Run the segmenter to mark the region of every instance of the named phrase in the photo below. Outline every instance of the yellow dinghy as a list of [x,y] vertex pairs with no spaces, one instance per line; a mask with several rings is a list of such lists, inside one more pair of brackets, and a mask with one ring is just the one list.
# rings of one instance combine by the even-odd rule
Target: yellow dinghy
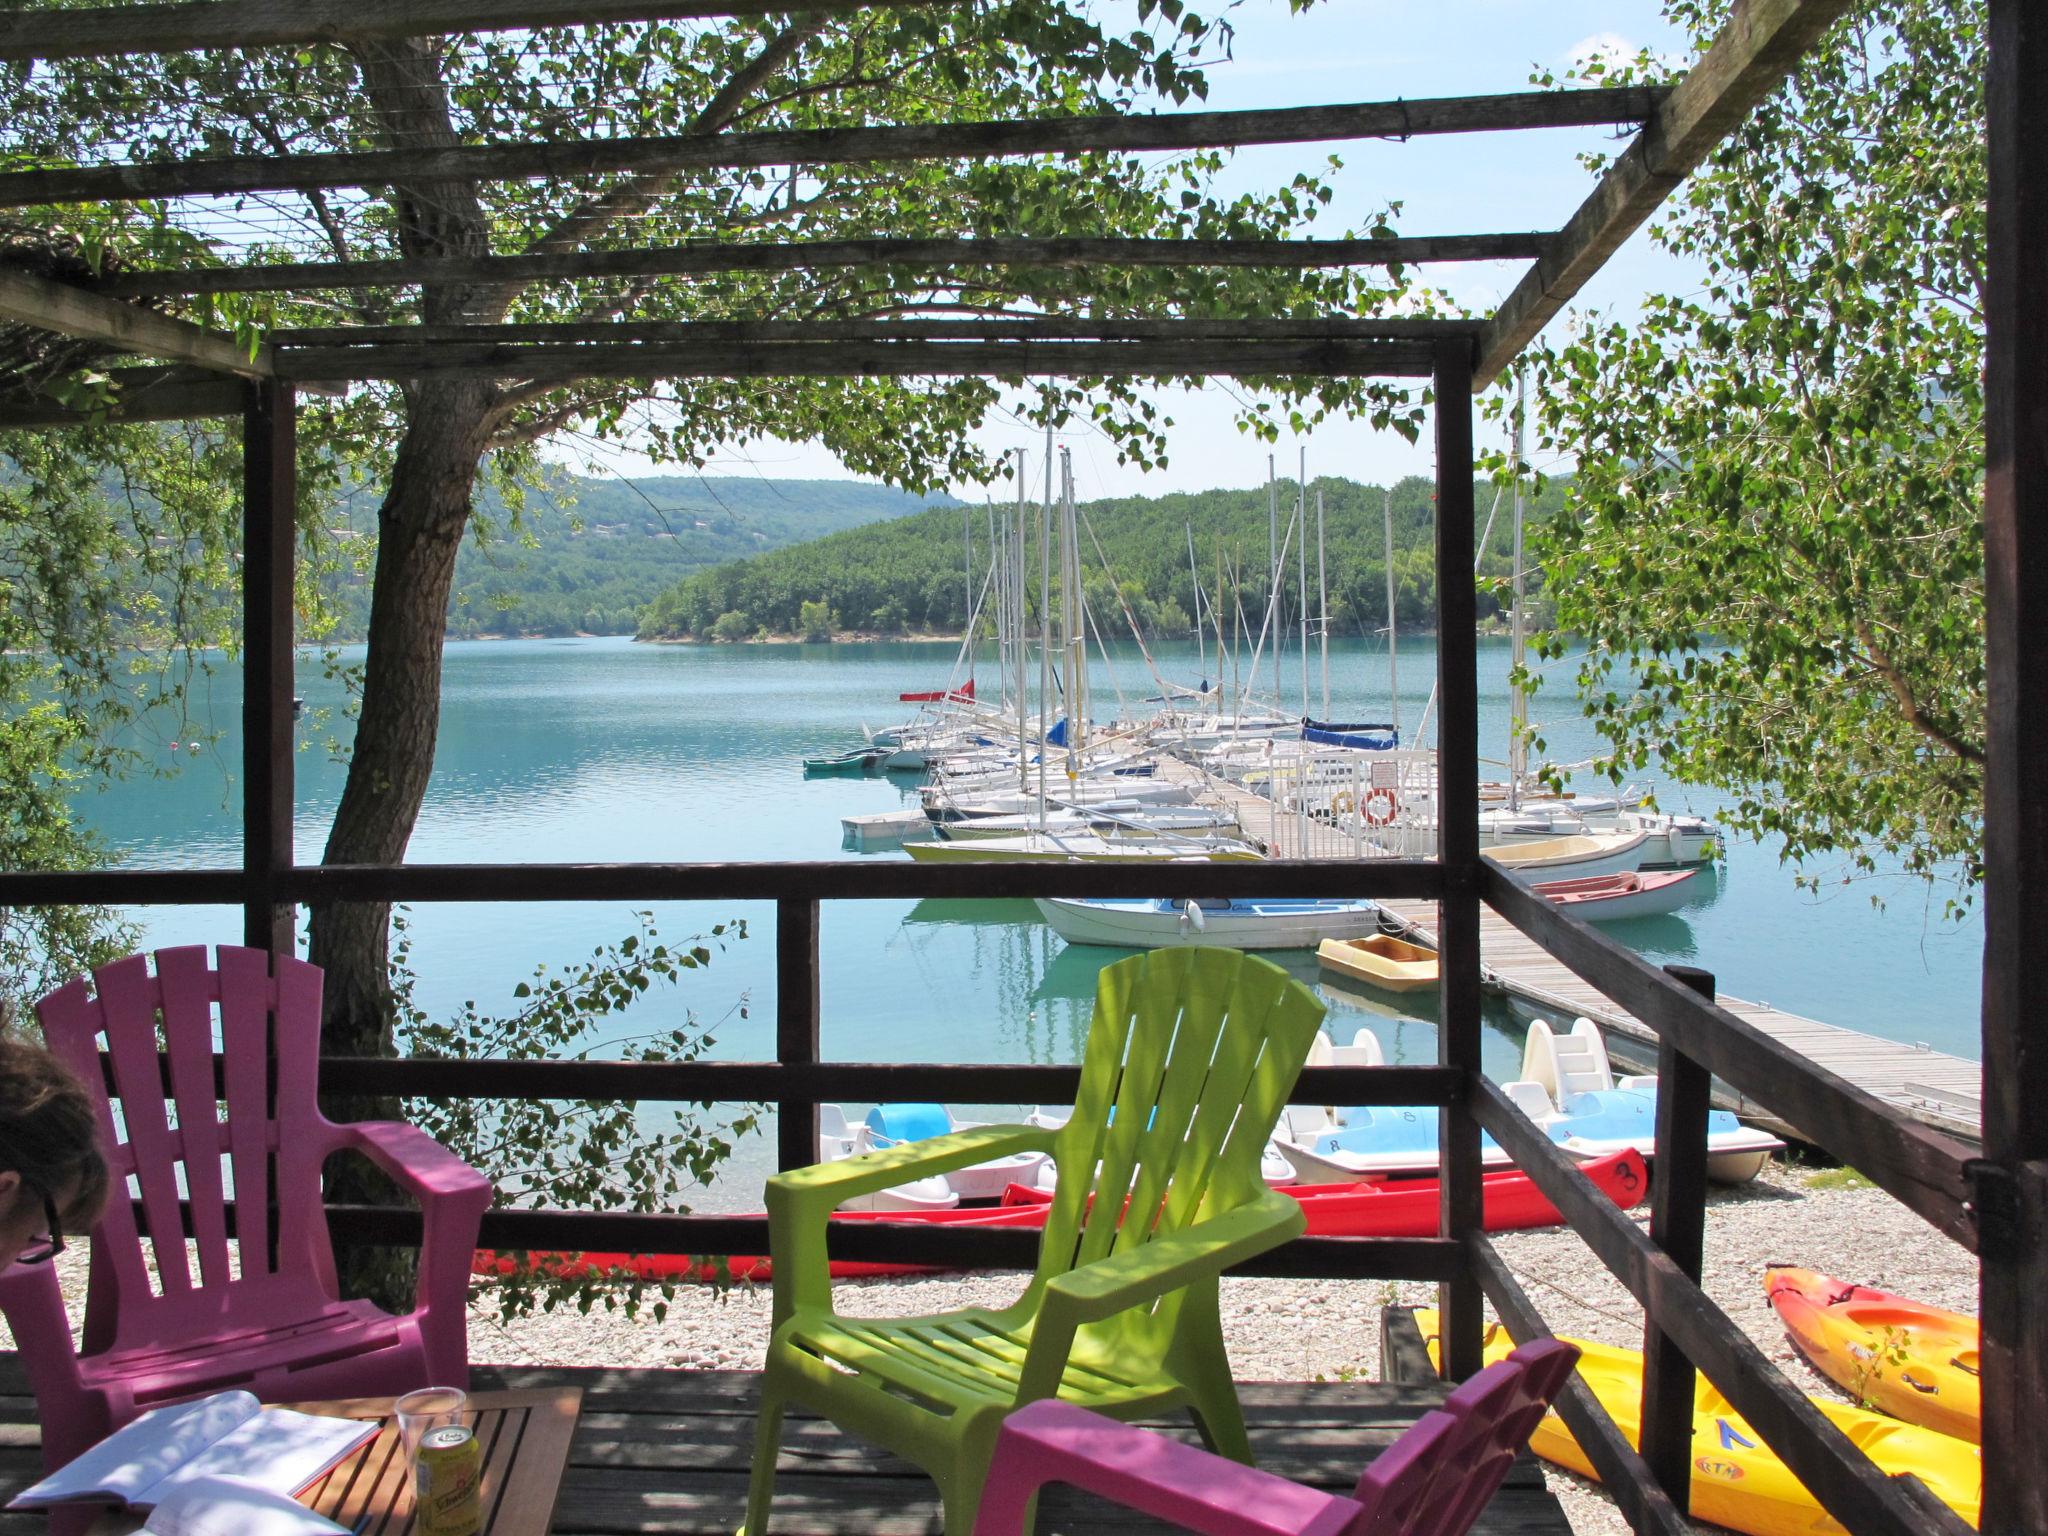
[[[1757,1536],[1809,1536],[1846,1531],[1819,1504],[1763,1440],[1702,1376],[1696,1384],[1690,1502],[1693,1517]],[[1982,1469],[1976,1445],[1876,1413],[1817,1399],[1815,1405],[1887,1475],[1913,1474],[1973,1527],[1979,1523]],[[1577,1371],[1633,1446],[1638,1441],[1642,1391],[1642,1358],[1639,1352],[1571,1339],[1582,1352]],[[1598,1476],[1555,1412],[1544,1415],[1529,1443],[1536,1455],[1588,1477]],[[1484,1357],[1489,1364],[1506,1356],[1514,1343],[1500,1324],[1488,1324]],[[1420,1308],[1415,1317],[1434,1361],[1437,1357],[1437,1314]]]
[[1390,992],[1405,992],[1438,987],[1438,954],[1432,949],[1381,933],[1354,939],[1324,939],[1316,950],[1320,965]]

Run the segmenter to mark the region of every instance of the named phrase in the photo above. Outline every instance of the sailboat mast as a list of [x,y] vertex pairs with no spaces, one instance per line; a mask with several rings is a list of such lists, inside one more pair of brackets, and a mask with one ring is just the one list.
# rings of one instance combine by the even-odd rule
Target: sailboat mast
[[1206,640],[1203,622],[1202,590],[1200,584],[1190,521],[1184,525],[1187,540],[1190,565],[1194,627],[1198,642],[1198,669],[1206,682]]
[[1318,605],[1321,660],[1321,700],[1322,718],[1330,718],[1329,626],[1325,548],[1325,525],[1324,494],[1319,488],[1316,500],[1318,530]]
[[[1269,454],[1269,588],[1269,611],[1276,626],[1279,618],[1280,561],[1277,521],[1277,485],[1275,465],[1275,456]],[[1280,648],[1276,642],[1274,654],[1273,688],[1275,703],[1279,700],[1281,693]]]
[[1295,513],[1296,527],[1298,593],[1300,620],[1300,674],[1302,715],[1310,715],[1308,641],[1310,616],[1306,596],[1306,446],[1301,449]]
[[1067,779],[1070,785],[1079,775],[1079,755],[1087,713],[1087,624],[1085,600],[1081,594],[1081,531],[1073,510],[1073,449],[1060,449],[1059,456],[1059,535],[1067,595]]
[[1053,429],[1049,424],[1046,429],[1043,493],[1040,523],[1041,581],[1039,604],[1041,643],[1039,714],[1038,792],[1040,825],[1042,830],[1046,817],[1047,738],[1051,728],[1050,714],[1052,687],[1051,666],[1052,644],[1052,617],[1050,608],[1053,489]]
[[1025,618],[1026,574],[1026,487],[1027,451],[1019,447],[1017,451],[1017,503],[1009,555],[1012,573],[1011,587],[1012,653],[1015,677],[1020,795],[1027,794],[1029,785],[1027,648]]
[[1519,679],[1525,655],[1524,598],[1524,507],[1522,473],[1526,458],[1526,368],[1518,369],[1515,433],[1513,555],[1513,605],[1511,615],[1511,658],[1512,678],[1508,804],[1510,810],[1518,810],[1526,759],[1527,696]]
[[1396,598],[1391,487],[1385,490],[1383,504],[1385,566],[1386,572],[1390,718],[1397,740],[1400,727],[1400,714],[1397,665]]

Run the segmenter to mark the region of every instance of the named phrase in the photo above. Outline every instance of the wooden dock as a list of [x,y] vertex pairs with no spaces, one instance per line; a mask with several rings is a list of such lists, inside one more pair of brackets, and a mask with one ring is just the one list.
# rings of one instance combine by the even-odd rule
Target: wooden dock
[[[1935,1128],[1974,1142],[1981,1138],[1981,1067],[1977,1062],[1796,1015],[1724,994],[1719,1004],[1817,1064]],[[1525,1018],[1542,1017],[1564,1028],[1581,1015],[1600,1025],[1615,1063],[1635,1071],[1654,1072],[1658,1037],[1646,1025],[1591,986],[1489,908],[1482,911],[1482,956],[1485,985]],[[1279,811],[1263,796],[1169,757],[1162,759],[1162,773],[1193,788],[1204,802],[1233,809],[1244,832],[1265,845],[1271,858],[1357,858],[1353,840],[1325,822]],[[1419,941],[1435,947],[1436,914],[1433,903],[1388,900],[1381,905]],[[1760,1105],[1717,1082],[1714,1102],[1778,1133],[1799,1139],[1799,1132]]]
[[[1718,1003],[1812,1061],[1935,1128],[1974,1141],[1981,1138],[1981,1068],[1978,1063],[1919,1046],[1902,1044],[1723,994]],[[1654,1033],[1490,909],[1482,909],[1481,949],[1485,984],[1526,1017],[1540,1016],[1561,1027],[1584,1015],[1601,1027],[1616,1062],[1653,1072],[1657,1041]],[[1436,908],[1429,902],[1387,901],[1380,904],[1420,941],[1435,946]],[[1799,1130],[1778,1120],[1760,1105],[1717,1083],[1716,1103],[1780,1134],[1799,1138]]]

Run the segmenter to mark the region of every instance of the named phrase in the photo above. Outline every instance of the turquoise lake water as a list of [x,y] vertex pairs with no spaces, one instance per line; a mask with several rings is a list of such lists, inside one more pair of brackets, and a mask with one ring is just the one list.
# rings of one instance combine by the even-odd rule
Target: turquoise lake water
[[[913,797],[914,779],[803,780],[798,758],[859,744],[861,728],[899,721],[898,692],[944,684],[957,647],[933,642],[850,646],[652,646],[611,639],[451,643],[435,775],[408,858],[418,863],[855,858],[841,848],[841,816],[894,809]],[[1772,847],[1737,842],[1692,907],[1610,930],[1651,958],[1705,965],[1727,992],[1864,1031],[1976,1057],[1982,922],[1943,922],[1941,894],[1901,880],[1828,884],[1820,895],[1801,890]],[[1118,952],[1064,947],[1025,902],[889,902],[828,903],[822,921],[824,1054],[838,1060],[1052,1062],[1077,1059],[1098,968]],[[238,761],[239,677],[227,670],[197,690],[193,734],[223,733],[198,755],[155,739],[149,751],[184,768],[171,780],[135,778],[79,806],[132,866],[208,867],[239,863],[238,796],[225,771]],[[432,1011],[468,1000],[509,1012],[512,988],[540,963],[568,964],[632,930],[631,908],[615,904],[419,906],[411,915],[419,999]],[[680,988],[605,1022],[593,1039],[607,1041],[677,1020],[685,1008],[716,1029],[718,1057],[762,1060],[773,1051],[773,904],[657,907],[663,937],[681,938],[725,917],[747,918],[753,933]],[[1369,1021],[1395,1060],[1433,1059],[1432,1024],[1320,984],[1311,954],[1274,956],[1324,993],[1339,1039]],[[301,727],[296,856],[316,862],[343,778],[310,721]],[[1383,718],[1388,688],[1383,646],[1332,642],[1332,712],[1341,718]],[[138,911],[149,944],[234,941],[240,916],[229,908]],[[1506,641],[1481,641],[1481,751],[1504,756],[1508,710]],[[1591,756],[1597,744],[1562,690],[1533,704],[1558,762]],[[1435,652],[1420,638],[1400,646],[1402,720],[1412,726],[1428,694]],[[1114,668],[1096,664],[1097,714],[1111,714],[1118,681],[1134,705],[1154,687],[1133,647]],[[741,1203],[770,1152],[753,1138],[710,1204]],[[339,704],[341,689],[307,656],[299,669],[309,713]],[[1489,1037],[1489,1069],[1512,1076],[1520,1041],[1504,1014]],[[1162,669],[1178,683],[1199,680],[1194,647],[1153,646]],[[1664,808],[1712,812],[1716,796],[1660,783]],[[1291,699],[1301,673],[1292,656],[1282,671]]]

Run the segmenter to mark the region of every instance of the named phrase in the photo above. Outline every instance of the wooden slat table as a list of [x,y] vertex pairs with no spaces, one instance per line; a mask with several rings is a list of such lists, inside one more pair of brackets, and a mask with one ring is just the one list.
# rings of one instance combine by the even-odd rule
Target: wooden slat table
[[[529,1390],[471,1392],[464,1421],[474,1428],[483,1454],[482,1498],[484,1515],[480,1536],[548,1536],[579,1416],[582,1390],[572,1386]],[[389,1397],[287,1404],[306,1413],[382,1421],[378,1436],[302,1495],[302,1502],[361,1536],[413,1536],[413,1493]],[[133,1515],[114,1514],[96,1523],[90,1536],[123,1536],[140,1528]]]

